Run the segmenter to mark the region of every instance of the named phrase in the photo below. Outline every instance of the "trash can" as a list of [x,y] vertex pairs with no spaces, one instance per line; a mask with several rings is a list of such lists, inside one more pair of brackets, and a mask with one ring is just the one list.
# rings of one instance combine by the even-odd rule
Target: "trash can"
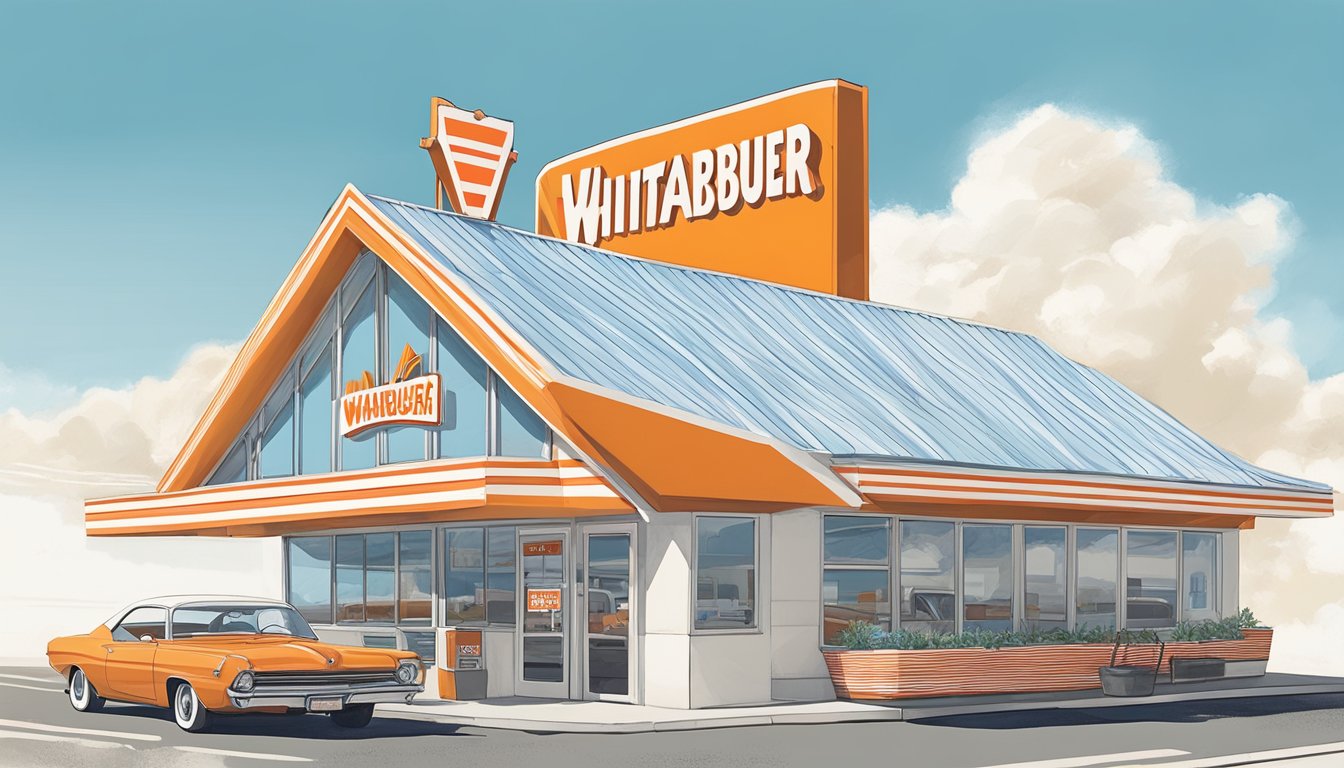
[[[1165,652],[1165,645],[1154,632],[1134,633],[1128,630],[1118,630],[1109,665],[1099,668],[1099,676],[1103,694],[1107,696],[1124,697],[1138,697],[1149,696],[1153,694]],[[1157,645],[1159,650],[1155,666],[1121,664],[1116,664],[1117,654],[1122,645],[1127,646],[1136,644],[1151,637],[1151,643]]]
[[474,700],[486,698],[487,673],[485,668],[481,630],[452,629],[444,630],[443,648],[438,654],[437,666],[440,698],[447,700]]

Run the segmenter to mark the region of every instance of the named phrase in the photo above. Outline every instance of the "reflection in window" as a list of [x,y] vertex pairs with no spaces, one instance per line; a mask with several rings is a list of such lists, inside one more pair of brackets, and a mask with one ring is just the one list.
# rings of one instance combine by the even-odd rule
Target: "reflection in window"
[[1013,595],[1014,591],[1012,525],[965,524],[962,531],[962,558],[964,601],[964,629],[1009,630],[1013,629]]
[[[406,372],[406,378],[420,376],[428,371],[429,324],[432,315],[427,303],[391,269],[387,269],[387,313],[383,347],[386,351],[384,362],[389,381],[395,373],[408,344],[413,354],[421,355],[421,365],[413,370]],[[423,427],[405,426],[387,429],[386,451],[388,463],[424,460],[427,456],[427,430]]]
[[444,459],[487,455],[487,368],[484,362],[447,323],[440,320],[437,325],[437,363],[444,399],[441,426],[438,431],[439,439],[438,455]]
[[1185,591],[1183,598],[1183,619],[1195,621],[1220,618],[1219,595],[1219,574],[1217,566],[1217,554],[1218,536],[1213,533],[1183,532],[1181,536],[1183,573],[1182,580]]
[[247,474],[247,442],[244,437],[238,441],[221,462],[219,466],[205,483],[206,486],[241,482],[248,479]]
[[398,621],[403,624],[430,624],[432,616],[432,533],[428,531],[409,531],[398,534],[399,549],[398,566]]
[[1116,608],[1118,595],[1119,533],[1118,529],[1078,528],[1076,532],[1077,583],[1076,590],[1076,623],[1079,628],[1113,628],[1117,626]]
[[933,633],[955,632],[956,613],[955,572],[955,524],[950,522],[911,520],[902,520],[899,531],[901,608],[900,625],[903,629]]
[[498,436],[497,455],[513,457],[548,458],[549,454],[547,427],[540,417],[497,375],[494,379],[498,404],[497,423]]
[[822,585],[825,640],[832,643],[836,634],[852,621],[866,621],[888,630],[891,626],[890,572],[889,563],[890,541],[890,521],[880,517],[828,515],[824,519],[823,555],[825,562]]
[[[341,369],[338,392],[345,393],[347,387],[353,382],[358,389],[377,384],[378,370],[376,355],[375,319],[375,284],[370,282],[343,323]],[[377,430],[368,430],[352,438],[341,438],[341,470],[372,468],[375,463]]]
[[300,474],[309,474],[330,472],[332,468],[331,447],[335,428],[332,417],[333,407],[331,376],[331,355],[327,350],[309,372],[303,382],[301,393],[300,428]]
[[336,621],[358,623],[365,621],[364,564],[364,549],[363,534],[337,536],[335,540],[336,556]]
[[455,528],[444,531],[444,605],[443,618],[445,624],[480,623],[485,621],[484,590],[484,534],[482,528]]
[[289,476],[293,474],[293,415],[292,388],[282,388],[283,404],[262,437],[259,466],[260,478],[269,478]]
[[696,605],[695,628],[700,629],[719,629],[753,627],[757,624],[754,609],[756,582],[756,523],[755,519],[704,516],[695,518],[696,538]]
[[332,551],[332,538],[328,536],[292,538],[288,540],[288,575],[286,601],[298,609],[306,620],[313,623],[328,624],[332,622]]
[[365,586],[366,594],[365,620],[369,622],[390,623],[395,621],[395,550],[396,533],[381,533],[365,535],[366,559]]
[[1126,626],[1133,628],[1167,627],[1174,625],[1176,618],[1175,610],[1177,595],[1177,533],[1169,531],[1129,530],[1126,535]]
[[515,587],[516,581],[516,550],[515,529],[511,527],[487,528],[486,588],[484,597],[486,622],[493,625],[514,625],[516,618]]
[[1024,609],[1025,625],[1029,628],[1046,630],[1067,627],[1067,528],[1052,526],[1048,527],[1024,526],[1024,550],[1025,594]]

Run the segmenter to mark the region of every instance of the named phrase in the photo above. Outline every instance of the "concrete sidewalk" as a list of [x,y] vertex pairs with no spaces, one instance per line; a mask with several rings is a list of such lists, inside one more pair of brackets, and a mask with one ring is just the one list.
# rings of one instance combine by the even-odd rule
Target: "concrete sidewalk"
[[809,724],[917,720],[941,717],[1028,711],[1145,706],[1173,702],[1317,694],[1344,693],[1344,678],[1270,674],[1263,677],[1213,681],[1205,683],[1161,684],[1153,696],[1138,698],[1105,697],[1099,690],[1061,693],[947,697],[931,699],[909,699],[885,703],[837,701],[803,703],[782,701],[766,705],[689,710],[595,701],[565,701],[515,697],[470,701],[443,701],[424,694],[411,704],[382,704],[377,711],[382,716],[522,731],[557,733],[638,733],[784,724]]

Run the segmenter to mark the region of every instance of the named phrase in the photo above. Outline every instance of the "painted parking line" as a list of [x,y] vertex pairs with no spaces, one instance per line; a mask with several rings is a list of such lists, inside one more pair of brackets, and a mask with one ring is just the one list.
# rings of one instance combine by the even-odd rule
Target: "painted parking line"
[[55,676],[39,677],[9,674],[4,674],[0,673],[0,678],[46,683],[50,685],[64,685],[64,679]]
[[41,733],[11,731],[0,729],[0,741],[4,739],[67,743],[87,747],[101,749],[113,749],[118,748],[135,749],[131,745],[110,741],[105,741]]
[[0,727],[9,728],[15,728],[30,731],[42,731],[52,733],[75,734],[90,736],[97,736],[148,742],[158,742],[162,740],[161,736],[139,733],[101,730],[69,727],[52,725],[41,723],[0,719]]
[[288,762],[314,762],[310,758],[295,756],[264,753],[259,753],[189,746],[176,746],[175,750],[191,753],[269,761]]
[[[1130,752],[1051,759],[987,766],[983,768],[1085,768],[1092,766],[1112,765],[1129,761],[1152,760],[1185,756],[1191,754],[1187,751],[1174,749],[1157,749]],[[1163,768],[1168,768],[1177,764],[1163,763]]]
[[[1198,758],[1176,762],[1161,763],[1160,768],[1223,768],[1229,766],[1246,766],[1296,758],[1326,755],[1336,755],[1344,752],[1344,741],[1324,744],[1204,758]],[[1117,766],[1117,768],[1145,768],[1137,764],[1125,766]]]
[[14,688],[55,693],[65,693],[61,688],[47,687],[41,687],[14,683],[0,682],[0,686]]

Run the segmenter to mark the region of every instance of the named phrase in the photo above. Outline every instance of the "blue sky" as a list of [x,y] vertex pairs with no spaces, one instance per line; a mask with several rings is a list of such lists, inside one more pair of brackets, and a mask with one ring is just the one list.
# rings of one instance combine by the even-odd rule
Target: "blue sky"
[[940,209],[964,167],[967,147],[984,129],[1043,102],[1135,124],[1161,146],[1171,177],[1204,199],[1227,205],[1258,191],[1288,200],[1299,223],[1296,245],[1277,270],[1280,288],[1269,309],[1298,323],[1297,347],[1316,377],[1344,370],[1341,280],[1344,276],[1344,141],[1344,3],[768,3],[478,3],[461,10],[446,2],[89,3],[7,2],[0,47],[0,371],[64,387],[121,386],[145,375],[167,376],[193,344],[244,338],[343,185],[417,202],[432,201],[432,168],[416,141],[427,132],[428,99],[436,94],[516,121],[519,156],[500,219],[526,228],[532,225],[532,179],[543,162],[600,140],[804,82],[838,76],[870,86],[871,204]]

